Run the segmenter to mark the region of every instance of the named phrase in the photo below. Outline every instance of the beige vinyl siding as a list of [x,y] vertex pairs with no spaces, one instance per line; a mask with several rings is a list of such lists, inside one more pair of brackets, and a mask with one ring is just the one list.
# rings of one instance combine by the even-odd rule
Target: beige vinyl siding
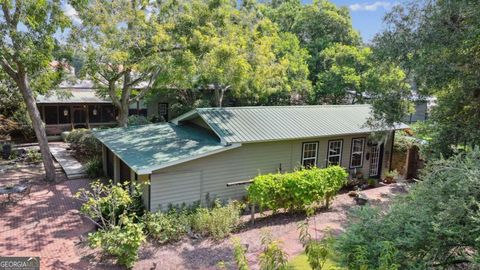
[[[281,166],[282,172],[292,171],[301,165],[302,149],[302,142],[319,142],[317,166],[322,168],[326,166],[328,140],[343,139],[343,145],[341,161],[342,166],[349,169],[352,138],[366,137],[363,165],[361,169],[368,178],[369,162],[365,160],[365,154],[370,150],[366,145],[368,134],[350,136],[323,138],[303,140],[255,143],[245,144],[238,148],[234,149],[153,172],[151,176],[151,211],[159,210],[160,204],[164,210],[169,203],[178,204],[184,202],[189,203],[199,200],[204,201],[208,192],[210,199],[218,198],[224,200],[242,198],[245,194],[246,185],[233,186],[227,187],[227,183],[250,180],[259,174],[274,173],[278,172]],[[386,144],[385,149],[390,149]],[[384,159],[388,159],[384,154]]]
[[[205,200],[207,193],[211,199],[238,199],[245,195],[245,185],[227,187],[227,183],[242,181],[247,181],[260,174],[277,172],[281,164],[283,170],[291,170],[291,143],[287,142],[283,143],[275,142],[271,143],[247,144],[238,148],[203,158],[191,161],[177,165],[152,173],[151,180],[151,211],[158,210],[160,204],[163,209],[170,203],[179,204],[183,202],[190,203],[196,200]],[[200,194],[194,192],[195,188]]]

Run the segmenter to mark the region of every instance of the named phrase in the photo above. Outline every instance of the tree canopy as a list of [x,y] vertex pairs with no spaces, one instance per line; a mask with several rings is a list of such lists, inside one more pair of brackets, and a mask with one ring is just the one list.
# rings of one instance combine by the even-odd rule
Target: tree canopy
[[55,180],[55,169],[49,149],[46,135],[39,112],[35,103],[35,93],[44,92],[53,88],[61,79],[62,64],[54,61],[54,53],[57,48],[54,33],[69,26],[71,21],[62,11],[60,1],[9,1],[5,0],[0,2],[1,11],[0,16],[0,65],[4,74],[8,75],[7,79],[16,86],[16,90],[20,92],[25,103],[37,140],[38,140],[46,174],[46,179],[51,181]]
[[322,52],[327,48],[337,43],[348,45],[357,46],[361,44],[360,34],[353,29],[351,19],[347,7],[338,7],[329,1],[323,0],[316,0],[311,4],[303,4],[298,0],[276,0],[266,5],[265,12],[266,16],[278,24],[282,31],[294,33],[300,41],[302,47],[307,49],[311,57],[308,62],[310,75],[309,78],[315,86],[319,75],[324,70]]
[[258,12],[258,5],[253,2],[245,3],[238,8],[236,1],[196,0],[184,4],[183,11],[178,17],[178,21],[176,25],[177,38],[182,42],[184,49],[177,56],[173,63],[177,65],[174,69],[179,69],[178,65],[183,63],[189,67],[180,69],[189,71],[182,76],[184,86],[189,86],[200,92],[213,92],[212,106],[222,106],[225,94],[230,98],[230,104],[266,104],[272,95],[283,95],[288,104],[293,93],[300,94],[308,94],[311,89],[307,69],[308,52],[300,47],[298,39],[293,34],[281,32],[277,26]]
[[[480,53],[480,4],[476,1],[418,1],[396,7],[386,16],[385,20],[387,27],[385,31],[377,36],[374,41],[374,52],[380,61],[398,64],[405,72],[409,81],[413,86],[411,96],[433,96],[437,98],[437,105],[433,108],[429,122],[430,132],[433,136],[431,144],[438,153],[451,154],[452,150],[451,146],[459,144],[469,146],[476,144],[480,141],[480,83],[479,78],[480,62],[478,61]],[[381,107],[378,113],[390,115],[390,119],[398,119],[391,115],[398,112],[382,111]],[[386,103],[383,109],[388,108]]]

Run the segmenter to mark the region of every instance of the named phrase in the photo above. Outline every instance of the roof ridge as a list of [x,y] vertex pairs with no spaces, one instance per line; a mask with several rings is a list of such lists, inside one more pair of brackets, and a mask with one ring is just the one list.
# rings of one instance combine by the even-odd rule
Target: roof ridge
[[370,104],[348,104],[332,105],[329,104],[325,105],[300,105],[268,106],[249,106],[227,107],[210,107],[196,108],[196,110],[212,110],[227,109],[231,110],[232,109],[236,110],[241,109],[261,109],[282,108],[318,108],[332,108],[338,107],[336,108],[345,107],[369,107],[372,105]]

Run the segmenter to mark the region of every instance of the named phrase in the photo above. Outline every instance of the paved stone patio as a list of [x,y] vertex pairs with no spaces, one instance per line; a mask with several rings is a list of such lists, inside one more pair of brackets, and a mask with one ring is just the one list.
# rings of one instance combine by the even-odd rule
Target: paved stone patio
[[29,196],[13,204],[3,205],[0,209],[0,256],[39,256],[41,260],[41,269],[90,269],[88,262],[80,259],[75,246],[79,241],[81,236],[95,228],[90,223],[79,215],[80,202],[71,196],[80,188],[87,186],[89,180],[76,180],[72,181],[66,181],[59,184],[42,184],[34,186]]

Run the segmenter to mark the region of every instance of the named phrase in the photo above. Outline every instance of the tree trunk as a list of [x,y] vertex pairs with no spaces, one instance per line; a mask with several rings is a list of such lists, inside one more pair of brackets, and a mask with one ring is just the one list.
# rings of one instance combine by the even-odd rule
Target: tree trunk
[[222,89],[216,87],[214,91],[215,105],[217,107],[222,107],[223,99],[223,93]]
[[127,127],[128,123],[128,112],[129,112],[128,108],[128,104],[127,104],[125,109],[125,106],[118,108],[118,119],[117,121],[120,127]]
[[35,101],[32,90],[29,88],[27,80],[26,75],[20,76],[20,77],[17,83],[26,105],[28,113],[32,122],[32,124],[40,149],[42,157],[47,181],[55,181],[56,178],[54,165],[53,160],[48,144],[47,136],[37,107]]
[[230,86],[222,87],[220,87],[216,86],[214,91],[215,97],[215,106],[221,108],[223,104],[224,95],[226,91],[230,88]]

